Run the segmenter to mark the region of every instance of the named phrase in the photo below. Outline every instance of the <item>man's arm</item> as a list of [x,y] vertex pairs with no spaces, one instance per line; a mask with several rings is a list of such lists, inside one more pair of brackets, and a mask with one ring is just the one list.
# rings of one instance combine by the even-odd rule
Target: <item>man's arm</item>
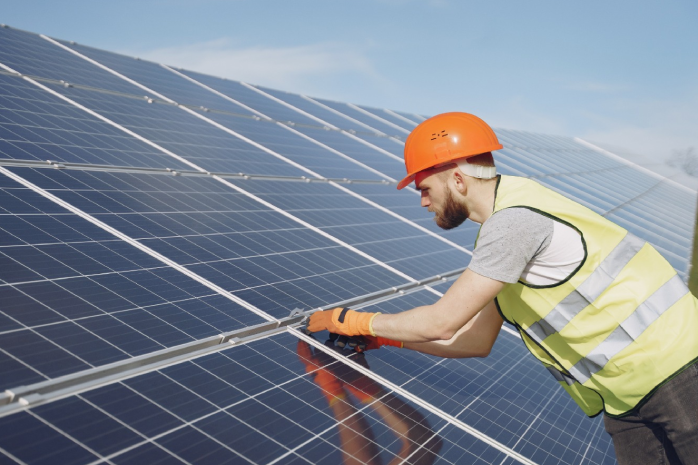
[[493,300],[464,326],[450,339],[446,341],[441,340],[428,342],[405,342],[403,348],[441,357],[450,358],[481,357],[488,356],[501,329],[503,322],[494,302]]
[[[405,342],[407,347],[411,348],[407,343],[422,343],[432,341],[460,341],[464,333],[470,333],[475,326],[481,326],[491,333],[493,326],[501,327],[502,321],[494,308],[493,300],[503,287],[505,283],[485,277],[466,269],[440,300],[431,305],[419,307],[396,314],[379,314],[372,320],[372,328],[377,336],[383,337]],[[464,328],[470,321],[484,309],[488,309],[480,322],[473,321],[470,329]],[[462,330],[461,336],[454,337]]]

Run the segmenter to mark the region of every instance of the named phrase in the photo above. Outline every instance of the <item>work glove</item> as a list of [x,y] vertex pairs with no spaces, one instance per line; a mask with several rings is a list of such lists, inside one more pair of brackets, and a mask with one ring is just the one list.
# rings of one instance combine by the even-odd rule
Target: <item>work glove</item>
[[346,336],[330,333],[329,339],[339,347],[353,349],[359,353],[368,350],[378,349],[383,346],[391,346],[401,348],[403,348],[403,342],[387,338],[368,336]]
[[369,335],[375,337],[375,333],[372,328],[372,320],[381,313],[370,313],[354,311],[347,308],[338,307],[330,310],[314,312],[310,317],[307,329],[310,333],[325,330],[337,334],[345,336],[356,336]]

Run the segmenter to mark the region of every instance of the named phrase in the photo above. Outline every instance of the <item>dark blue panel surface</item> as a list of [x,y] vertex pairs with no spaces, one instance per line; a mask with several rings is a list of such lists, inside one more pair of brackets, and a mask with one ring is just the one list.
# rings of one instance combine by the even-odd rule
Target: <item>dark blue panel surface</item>
[[80,84],[122,93],[133,93],[136,87],[64,50],[35,34],[12,28],[0,28],[0,41],[3,45],[0,49],[0,62],[23,74],[76,84]]
[[398,113],[397,116],[389,111],[388,110],[375,108],[364,105],[355,105],[376,116],[386,120],[395,125],[399,126],[405,130],[410,131],[416,127],[420,120],[413,116],[409,118]]
[[408,135],[410,131],[401,127],[396,127],[392,125],[368,115],[358,110],[351,107],[346,103],[317,98],[311,99],[338,112],[347,117],[357,121],[370,128],[389,136],[395,136],[404,139]]
[[[404,278],[339,245],[212,178],[96,172],[15,169],[22,175],[41,186],[47,185],[51,192],[207,279],[277,317],[285,317],[296,307],[306,308],[325,305],[404,283]],[[106,288],[131,288],[130,293],[144,306],[157,305],[157,311],[168,314],[164,299],[157,294],[163,282],[111,276],[102,279]],[[277,183],[304,189],[307,183]],[[253,186],[252,181],[240,184],[244,188]],[[184,322],[182,329],[197,329]],[[368,206],[367,212],[382,213]],[[436,274],[425,269],[422,275]],[[175,290],[167,290],[166,295],[172,295]]]
[[[152,90],[181,103],[213,110],[203,113],[207,117],[263,145],[267,148],[326,177],[344,177],[352,179],[380,179],[377,175],[299,136],[276,124],[252,118],[254,114],[246,109],[154,63],[144,61],[87,47],[68,45],[95,60],[139,82]],[[241,171],[239,162],[233,161],[223,170],[234,172]],[[201,166],[210,170],[214,168],[201,160]],[[215,169],[220,170],[223,162],[216,164]]]
[[31,383],[102,365],[264,321],[256,315],[179,272],[36,193],[17,184],[3,176],[5,201],[0,214],[0,228],[10,240],[0,240],[0,365],[3,389]]
[[[447,271],[467,266],[470,255],[358,199],[329,185],[318,184],[267,182],[269,181],[233,181],[238,185],[366,253],[417,279],[431,276]],[[392,186],[384,186],[387,191]]]
[[429,212],[426,207],[421,207],[421,201],[419,193],[413,189],[408,188],[398,191],[394,185],[386,186],[363,184],[355,184],[346,186],[352,191],[380,205],[421,226],[446,238],[455,243],[472,251],[481,224],[470,221],[466,221],[458,227],[451,230],[444,230],[438,227],[434,219],[434,213]]
[[[349,457],[362,463],[387,463],[392,460],[407,459],[406,463],[447,463],[457,456],[482,465],[500,463],[503,455],[423,409],[403,399],[331,357],[288,334],[284,333],[114,384],[92,390],[0,419],[0,447],[27,463],[85,463],[106,457],[113,463],[125,464],[176,463],[180,459],[189,463],[291,463],[302,457],[306,462],[323,463],[333,457]],[[36,433],[43,439],[38,450]]]
[[382,134],[376,134],[371,130],[362,125],[354,123],[350,120],[303,98],[299,95],[256,86],[257,88],[273,97],[281,100],[291,105],[299,110],[306,112],[318,118],[322,121],[342,129],[347,129],[355,134],[363,140],[390,153],[399,158],[403,158],[403,149],[404,145],[402,141],[392,137],[386,137]]
[[127,166],[186,169],[186,165],[107,123],[31,84],[19,77],[0,75],[0,111],[5,116],[0,122],[0,158],[13,159],[100,164]]
[[[299,111],[276,101],[260,92],[235,81],[226,80],[188,71],[180,71],[188,76],[261,113],[278,121],[292,122],[294,129],[371,168],[396,179],[404,177],[404,164],[402,160],[402,144],[398,141],[377,135],[363,127],[358,130],[353,129],[347,120],[334,121],[342,131],[352,131],[352,134],[343,133],[338,130],[331,130],[327,124],[334,124],[327,121],[314,119]],[[316,106],[305,100],[299,103]],[[339,177],[349,177],[344,174]]]
[[[149,103],[144,99],[137,99],[76,88],[54,87],[57,91],[177,155],[209,171],[296,176],[301,176],[307,173],[237,137],[226,132],[170,104],[159,102]],[[134,87],[134,91],[141,95],[144,91]]]

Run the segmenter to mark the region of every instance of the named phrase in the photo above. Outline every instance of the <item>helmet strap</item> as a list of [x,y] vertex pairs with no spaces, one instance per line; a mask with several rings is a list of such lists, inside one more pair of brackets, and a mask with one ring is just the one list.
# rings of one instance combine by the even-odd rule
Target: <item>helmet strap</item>
[[467,159],[464,159],[457,162],[456,163],[460,170],[466,175],[477,178],[482,179],[490,179],[495,178],[497,174],[495,166],[484,166],[471,164],[467,162]]

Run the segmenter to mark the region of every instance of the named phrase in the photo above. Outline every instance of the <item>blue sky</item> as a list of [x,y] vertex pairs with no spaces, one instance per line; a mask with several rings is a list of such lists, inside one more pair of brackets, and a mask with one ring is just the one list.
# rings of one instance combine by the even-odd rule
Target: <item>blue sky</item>
[[494,126],[573,136],[625,148],[645,156],[640,162],[667,158],[674,151],[698,145],[698,4],[695,0],[629,1],[556,1],[356,0],[348,1],[312,0],[228,0],[52,1],[0,0],[0,21],[14,27],[208,73],[320,97],[425,114],[462,110],[479,115]]

